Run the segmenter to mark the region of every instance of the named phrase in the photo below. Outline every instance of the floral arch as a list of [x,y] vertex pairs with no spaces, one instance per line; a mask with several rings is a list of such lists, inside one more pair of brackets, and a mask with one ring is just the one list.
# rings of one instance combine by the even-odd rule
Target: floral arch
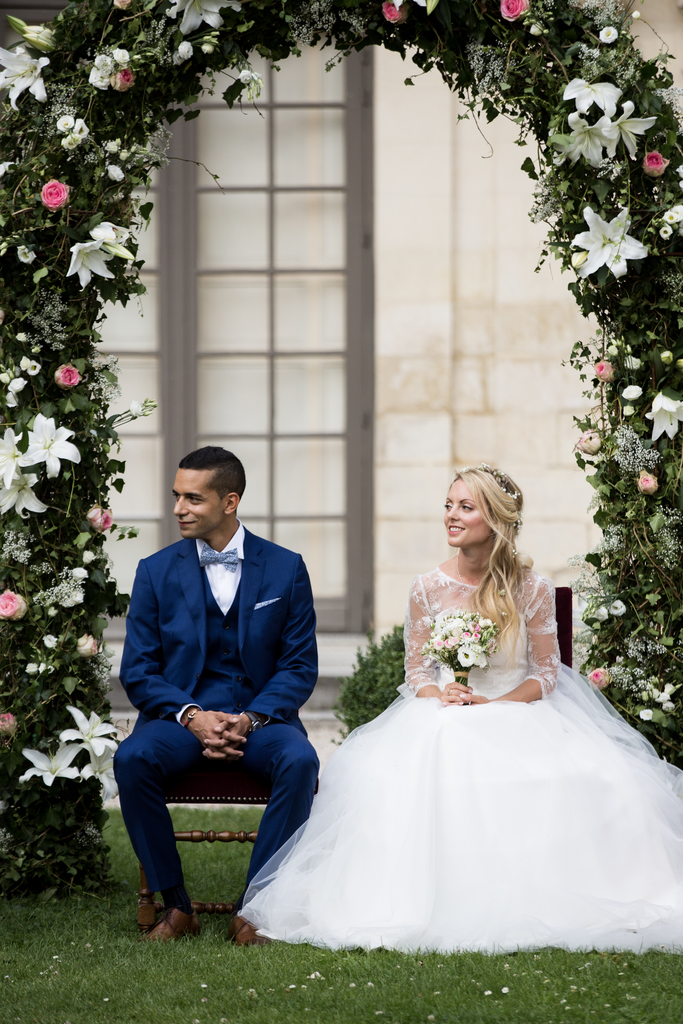
[[328,40],[331,60],[371,44],[411,57],[417,74],[435,68],[475,115],[508,116],[519,126],[519,145],[533,146],[521,167],[536,183],[533,219],[548,223],[546,253],[560,260],[580,309],[600,325],[595,339],[577,342],[569,356],[595,403],[591,415],[577,425],[577,459],[595,489],[594,514],[604,540],[586,559],[579,585],[586,599],[585,668],[619,708],[658,745],[660,753],[683,766],[683,706],[677,698],[683,679],[683,454],[679,424],[683,417],[683,241],[683,109],[664,55],[646,61],[628,31],[639,13],[610,0],[209,0],[72,0],[49,26],[32,27],[13,19],[24,45],[0,52],[0,82],[8,96],[0,118],[0,581],[0,890],[6,893],[100,886],[106,861],[98,832],[104,820],[101,797],[111,778],[109,729],[98,720],[106,711],[107,652],[100,641],[108,616],[124,614],[128,597],[117,593],[103,548],[104,532],[117,530],[107,509],[110,488],[122,489],[124,465],[117,458],[117,428],[123,420],[153,411],[135,404],[123,418],[107,414],[117,379],[97,349],[104,301],[123,302],[142,292],[135,237],[152,208],[133,197],[165,159],[169,122],[190,117],[204,76],[228,72],[227,104],[257,101],[261,83],[247,59],[254,50],[275,64],[306,45]]

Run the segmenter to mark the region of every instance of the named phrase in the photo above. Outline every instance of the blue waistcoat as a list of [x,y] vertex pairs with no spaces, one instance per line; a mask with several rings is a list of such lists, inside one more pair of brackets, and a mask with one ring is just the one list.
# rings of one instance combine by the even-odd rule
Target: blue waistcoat
[[228,613],[224,616],[213,595],[206,572],[202,571],[206,599],[207,621],[207,640],[206,657],[203,671],[193,691],[193,698],[206,710],[213,710],[236,714],[242,710],[242,688],[246,677],[238,646],[238,625],[241,583]]

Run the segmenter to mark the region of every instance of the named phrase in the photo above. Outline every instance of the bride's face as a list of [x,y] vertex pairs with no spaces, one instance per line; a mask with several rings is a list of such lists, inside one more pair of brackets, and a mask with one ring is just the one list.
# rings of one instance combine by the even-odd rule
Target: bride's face
[[471,493],[464,480],[459,479],[451,486],[446,500],[444,521],[448,535],[448,543],[450,547],[459,549],[489,544],[491,539],[491,529],[484,520],[475,503]]

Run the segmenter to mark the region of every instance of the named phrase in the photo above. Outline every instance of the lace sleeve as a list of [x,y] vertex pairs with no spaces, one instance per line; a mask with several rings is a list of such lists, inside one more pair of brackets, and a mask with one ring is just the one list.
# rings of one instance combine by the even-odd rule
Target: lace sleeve
[[422,688],[428,685],[438,685],[437,680],[436,665],[428,658],[424,658],[420,652],[430,633],[432,619],[422,578],[418,576],[411,587],[404,628],[405,658],[405,677],[407,685],[416,694]]
[[547,697],[555,689],[560,663],[560,655],[557,637],[557,627],[555,607],[555,592],[552,583],[546,578],[538,576],[531,582],[531,594],[525,613],[528,641],[529,678],[534,678],[540,683],[543,697]]

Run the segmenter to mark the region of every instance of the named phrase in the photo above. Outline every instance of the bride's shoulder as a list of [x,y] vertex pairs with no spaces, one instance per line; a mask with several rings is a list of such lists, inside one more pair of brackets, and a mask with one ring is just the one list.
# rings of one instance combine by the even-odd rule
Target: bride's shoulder
[[532,618],[545,602],[551,602],[554,606],[555,592],[555,587],[550,579],[532,569],[526,569],[524,575],[520,590],[520,599],[521,609],[527,619]]

